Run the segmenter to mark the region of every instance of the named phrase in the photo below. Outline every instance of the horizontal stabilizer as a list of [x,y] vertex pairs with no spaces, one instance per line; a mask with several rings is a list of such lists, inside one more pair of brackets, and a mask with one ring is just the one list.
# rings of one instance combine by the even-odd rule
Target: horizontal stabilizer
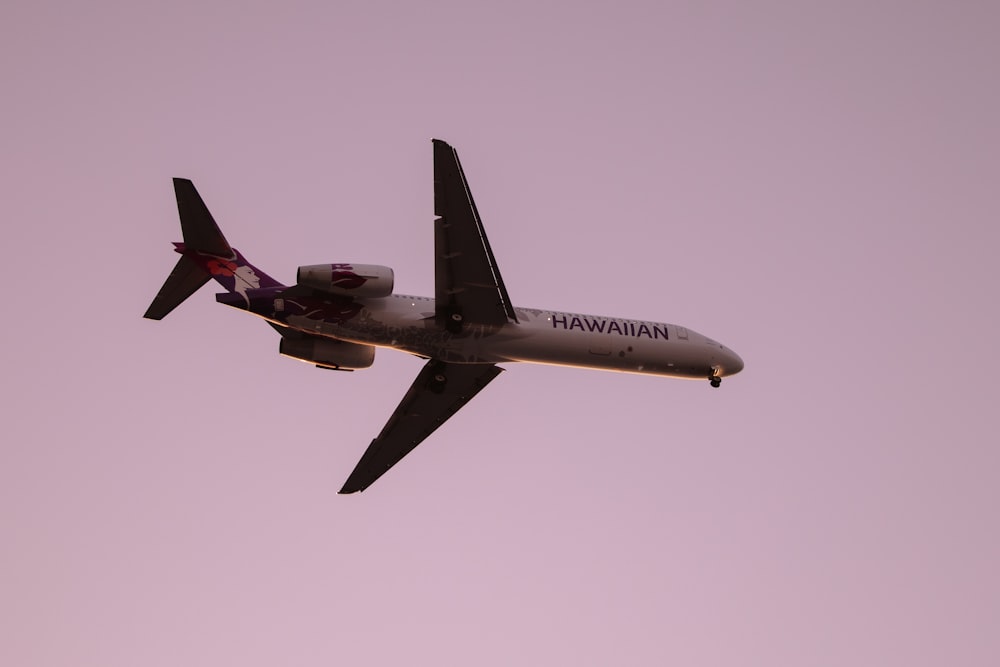
[[223,235],[193,183],[189,179],[174,178],[173,181],[184,241],[186,248],[205,254],[228,258],[234,257],[233,250]]
[[182,255],[144,315],[147,319],[160,320],[201,287],[210,279],[210,275],[193,259],[186,255]]
[[252,265],[236,250],[229,245],[192,182],[186,179],[174,178],[173,181],[184,243],[174,243],[175,251],[182,255],[143,317],[160,320],[212,278],[232,294],[238,294],[243,300],[238,307],[246,308],[249,303],[246,296],[248,291],[261,288],[283,287],[280,283]]

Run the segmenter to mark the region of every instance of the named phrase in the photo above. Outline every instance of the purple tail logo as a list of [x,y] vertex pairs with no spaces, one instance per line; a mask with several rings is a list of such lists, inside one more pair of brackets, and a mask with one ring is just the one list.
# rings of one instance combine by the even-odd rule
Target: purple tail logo
[[280,283],[250,264],[238,250],[232,249],[233,257],[229,258],[203,254],[189,249],[182,243],[175,243],[175,251],[191,258],[228,291],[245,295],[248,290],[264,287],[281,287]]

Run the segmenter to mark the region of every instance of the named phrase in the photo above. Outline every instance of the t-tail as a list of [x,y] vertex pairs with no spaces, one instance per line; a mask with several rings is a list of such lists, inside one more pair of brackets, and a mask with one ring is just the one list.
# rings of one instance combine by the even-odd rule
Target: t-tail
[[174,243],[175,249],[181,256],[177,263],[144,315],[148,319],[160,320],[212,278],[222,285],[228,292],[242,294],[245,299],[247,290],[271,287],[282,287],[280,283],[246,261],[240,252],[229,245],[192,182],[186,179],[173,179],[184,243]]

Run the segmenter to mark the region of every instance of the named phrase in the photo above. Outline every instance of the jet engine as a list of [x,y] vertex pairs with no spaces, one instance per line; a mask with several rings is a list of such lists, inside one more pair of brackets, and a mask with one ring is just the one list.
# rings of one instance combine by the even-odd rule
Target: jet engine
[[372,346],[345,342],[322,338],[312,337],[297,339],[283,337],[280,342],[279,349],[280,354],[296,359],[316,364],[318,366],[338,370],[350,370],[368,368],[373,364],[376,349]]
[[392,269],[386,266],[339,263],[302,266],[297,270],[297,283],[309,287],[328,293],[345,296],[365,298],[379,298],[391,295],[394,287],[394,275]]

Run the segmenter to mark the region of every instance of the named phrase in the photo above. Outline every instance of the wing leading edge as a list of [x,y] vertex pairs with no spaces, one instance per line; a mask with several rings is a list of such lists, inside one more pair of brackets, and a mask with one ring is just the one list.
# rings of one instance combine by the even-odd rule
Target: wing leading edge
[[425,365],[380,433],[372,442],[339,493],[345,494],[363,491],[418,445],[460,409],[503,370],[492,364],[455,364],[431,359]]

